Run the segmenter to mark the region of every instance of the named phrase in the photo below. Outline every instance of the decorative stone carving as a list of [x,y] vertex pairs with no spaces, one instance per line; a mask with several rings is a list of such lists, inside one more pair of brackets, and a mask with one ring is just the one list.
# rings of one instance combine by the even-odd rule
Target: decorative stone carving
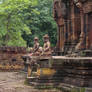
[[0,70],[5,70],[10,71],[14,70],[12,71],[20,70],[24,68],[24,63],[21,57],[25,54],[26,54],[26,48],[22,47],[0,47]]
[[[70,44],[69,47],[71,48],[75,48],[71,51],[87,49],[92,46],[90,46],[91,40],[91,23],[92,25],[91,20],[90,14],[92,11],[92,1],[90,0],[68,0],[70,1],[64,0],[54,0],[53,10],[54,16],[54,18],[58,26],[58,41],[57,45],[60,51],[62,52],[62,48],[65,53],[65,49],[67,48],[68,44]],[[66,16],[67,14],[67,18]]]
[[84,13],[88,13],[92,12],[92,2],[88,2],[90,3],[86,3],[83,8],[84,12]]
[[63,18],[65,17],[66,13],[66,7],[64,3],[63,4],[62,0],[54,0],[53,10],[54,18],[57,23],[59,26],[63,25]]

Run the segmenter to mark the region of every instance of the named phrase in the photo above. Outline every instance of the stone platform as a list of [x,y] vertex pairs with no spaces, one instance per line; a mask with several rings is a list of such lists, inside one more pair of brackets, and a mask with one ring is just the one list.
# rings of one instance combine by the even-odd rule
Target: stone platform
[[[43,58],[41,57],[39,58],[44,60],[39,61],[43,63],[44,64],[41,66],[44,66],[40,68],[43,70],[45,66],[46,67],[48,68],[57,71],[51,76],[42,76],[40,75],[38,79],[35,79],[35,82],[38,82],[38,84],[44,83],[51,84],[51,85],[58,84],[58,85],[63,83],[65,84],[72,85],[78,87],[92,87],[92,57],[74,57],[58,56],[51,56],[53,57],[45,58],[47,57]],[[34,78],[36,77],[31,78],[33,77],[28,77],[28,78],[31,84],[33,81],[34,83],[33,78]],[[49,67],[46,66],[47,62],[48,64]],[[45,63],[45,59],[49,61],[48,62],[46,61]]]
[[57,78],[58,79],[60,78],[61,83],[65,83],[71,85],[79,87],[92,87],[92,57],[72,57],[58,56],[52,56],[52,61],[51,59],[52,64],[52,68],[56,70],[57,71],[55,75],[53,77]]

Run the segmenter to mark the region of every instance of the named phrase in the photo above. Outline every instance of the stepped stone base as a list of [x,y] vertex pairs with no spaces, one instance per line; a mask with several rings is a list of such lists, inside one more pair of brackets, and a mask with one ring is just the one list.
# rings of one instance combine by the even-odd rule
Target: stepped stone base
[[35,83],[34,82],[38,84],[44,83],[54,85],[58,85],[63,84],[61,83],[67,84],[71,86],[72,85],[78,87],[87,87],[91,88],[92,86],[92,57],[73,57],[57,56],[52,56],[52,58],[48,61],[51,63],[50,66],[51,64],[50,68],[55,70],[57,72],[52,76],[45,77],[45,76],[37,78],[39,77],[35,76],[36,79],[29,78],[29,82],[31,83]]

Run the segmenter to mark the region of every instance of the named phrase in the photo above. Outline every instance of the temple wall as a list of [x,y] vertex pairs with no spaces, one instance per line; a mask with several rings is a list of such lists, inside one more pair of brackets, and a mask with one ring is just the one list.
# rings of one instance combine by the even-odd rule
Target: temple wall
[[92,50],[92,12],[89,16],[89,41],[90,47]]
[[78,50],[83,50],[83,49],[87,50],[91,50],[92,48],[92,2],[91,0],[79,1],[77,3],[74,1],[69,1],[65,2],[62,0],[54,0],[53,9],[54,18],[58,26],[57,25],[58,29],[58,40],[57,44],[58,44],[57,48],[59,49],[59,52],[67,52],[65,53],[72,51],[70,52],[74,52]]
[[0,47],[0,70],[5,69],[22,69],[24,65],[23,66],[23,61],[21,57],[22,56],[25,54],[26,54],[26,48],[22,47]]

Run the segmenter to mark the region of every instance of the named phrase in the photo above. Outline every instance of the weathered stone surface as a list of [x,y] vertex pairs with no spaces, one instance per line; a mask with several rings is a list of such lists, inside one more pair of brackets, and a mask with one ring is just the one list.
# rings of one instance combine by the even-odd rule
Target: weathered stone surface
[[24,84],[24,83],[26,76],[24,73],[20,72],[9,72],[3,73],[5,72],[0,72],[0,92],[62,92],[62,91],[54,89],[48,90],[49,89],[44,90],[46,89],[40,90],[42,89],[36,89],[31,86],[28,86]]
[[90,57],[65,57],[59,56],[61,57],[57,56],[53,56],[53,60],[52,67],[53,68],[58,72],[55,74],[56,79],[55,80],[59,79],[60,77],[61,84],[62,82],[67,84],[76,86],[81,87],[92,87],[92,58]]
[[15,69],[19,70],[23,68],[23,63],[24,63],[21,57],[25,54],[26,54],[26,48],[22,47],[0,47],[0,70],[12,70],[10,69],[14,70],[13,69],[17,70]]
[[83,2],[80,0],[54,0],[53,3],[53,15],[55,20],[57,24],[58,30],[58,35],[57,44],[58,54],[67,54],[68,52],[72,52],[71,53],[77,50],[81,50],[88,49],[92,51],[92,1],[90,0],[84,0],[84,2]]

